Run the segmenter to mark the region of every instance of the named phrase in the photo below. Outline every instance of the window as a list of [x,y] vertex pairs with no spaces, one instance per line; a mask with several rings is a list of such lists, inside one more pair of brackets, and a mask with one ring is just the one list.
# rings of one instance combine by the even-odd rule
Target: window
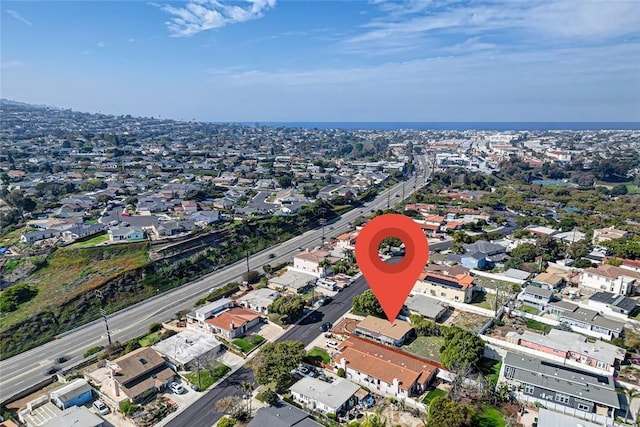
[[581,403],[578,403],[577,405],[577,409],[579,410],[591,412],[591,410],[592,410],[590,405]]
[[597,367],[602,369],[606,369],[608,368],[608,364],[605,362],[601,361],[597,361],[596,364]]
[[555,401],[561,403],[565,404],[569,404],[570,398],[569,396],[561,393],[557,393],[555,396]]
[[441,296],[444,297],[446,297],[446,292],[441,292]]
[[534,386],[532,385],[526,384],[524,388],[524,393],[527,394],[531,394],[531,396],[534,392]]
[[436,296],[436,291],[435,290],[431,290],[430,292],[432,296]]
[[515,372],[515,368],[510,366],[507,366],[505,369],[505,378],[510,379],[512,379],[514,376]]
[[458,301],[456,300],[459,300],[459,298],[460,297],[456,296],[455,295],[454,300]]

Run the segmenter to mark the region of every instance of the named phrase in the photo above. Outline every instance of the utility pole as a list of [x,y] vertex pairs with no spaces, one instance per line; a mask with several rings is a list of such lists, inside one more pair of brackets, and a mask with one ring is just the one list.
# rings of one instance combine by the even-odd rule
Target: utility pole
[[402,191],[402,200],[406,199],[405,198],[405,183],[403,180]]
[[[107,334],[108,342],[109,346],[111,346],[112,342],[109,328],[108,323],[107,314],[105,309],[101,307],[100,312],[102,316],[104,321]],[[102,292],[103,291],[97,290],[95,292],[95,296],[100,299],[102,306],[104,296]]]
[[387,209],[391,208],[390,207],[390,191],[392,190],[388,190],[387,195]]
[[247,236],[243,236],[243,239],[245,243],[246,255],[247,276],[247,281],[248,283],[250,267],[249,262],[249,255],[250,255],[249,251],[249,247],[248,243],[249,241],[249,237]]
[[324,245],[325,239],[325,226],[327,221],[324,217],[324,216],[326,212],[326,208],[324,207],[320,207],[318,211],[322,214],[322,218],[318,220],[321,226],[322,226],[322,230],[321,245]]

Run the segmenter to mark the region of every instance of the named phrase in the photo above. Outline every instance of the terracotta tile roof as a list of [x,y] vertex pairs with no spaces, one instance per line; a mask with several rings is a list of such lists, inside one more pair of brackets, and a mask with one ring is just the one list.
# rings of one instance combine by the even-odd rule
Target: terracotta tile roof
[[424,230],[432,230],[436,231],[439,230],[440,226],[441,225],[433,224],[419,224],[420,228]]
[[595,268],[591,267],[584,270],[585,273],[589,273],[600,276],[614,279],[618,277],[623,276],[639,279],[640,277],[640,273],[634,272],[633,270],[625,269],[611,265],[605,264]]
[[243,324],[248,323],[262,316],[258,313],[241,307],[234,307],[213,318],[206,319],[205,322],[226,331],[231,332],[231,324],[233,324],[236,329],[242,326]]
[[463,224],[462,222],[454,221],[449,221],[445,224],[445,228],[452,229],[454,229],[458,227],[463,226]]
[[425,217],[425,219],[426,221],[435,222],[441,223],[442,222],[446,219],[445,218],[444,216],[429,216]]
[[415,383],[426,384],[439,365],[367,340],[352,336],[343,342],[340,354],[336,356],[339,360],[343,358],[347,360],[347,368],[352,369],[390,384],[397,378],[401,389],[408,390]]
[[456,283],[464,290],[473,287],[473,283],[474,277],[468,274],[458,274],[454,276],[451,276],[429,272],[420,273],[419,280],[425,281],[429,281],[429,278],[433,278],[437,280],[444,280]]

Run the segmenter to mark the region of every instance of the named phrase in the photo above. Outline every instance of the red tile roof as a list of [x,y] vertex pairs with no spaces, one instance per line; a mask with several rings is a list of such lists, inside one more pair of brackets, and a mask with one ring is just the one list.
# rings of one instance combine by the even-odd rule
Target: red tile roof
[[206,319],[205,322],[226,331],[231,332],[231,324],[233,324],[236,329],[242,326],[243,324],[248,323],[258,318],[263,317],[258,313],[254,312],[254,311],[239,307],[234,307],[213,318]]

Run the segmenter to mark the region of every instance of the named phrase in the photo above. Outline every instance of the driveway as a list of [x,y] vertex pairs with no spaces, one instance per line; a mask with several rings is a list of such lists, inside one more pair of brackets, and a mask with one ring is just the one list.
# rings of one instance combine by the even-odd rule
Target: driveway
[[199,398],[202,394],[191,389],[188,384],[182,381],[176,381],[184,387],[188,391],[183,394],[177,394],[173,392],[167,388],[161,395],[166,397],[171,400],[177,404],[179,408],[189,406]]

